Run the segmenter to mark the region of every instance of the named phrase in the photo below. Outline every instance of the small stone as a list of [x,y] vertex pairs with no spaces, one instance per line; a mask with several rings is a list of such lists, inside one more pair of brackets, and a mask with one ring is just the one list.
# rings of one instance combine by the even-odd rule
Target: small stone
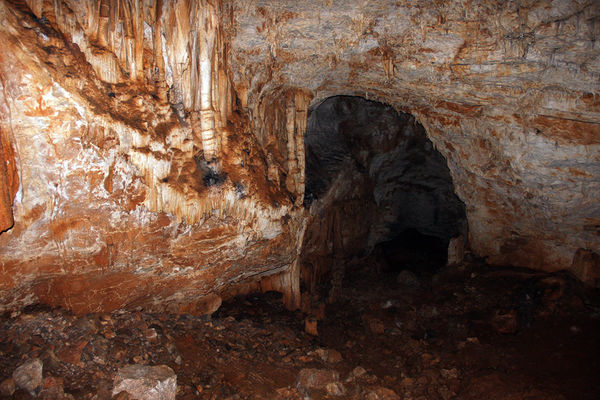
[[438,388],[438,394],[445,400],[449,400],[455,397],[457,395],[447,387],[446,386],[442,386]]
[[95,395],[97,400],[110,399],[112,396],[112,389],[113,383],[108,379],[102,379],[99,375],[95,381],[96,391]]
[[318,336],[317,324],[318,324],[317,320],[314,316],[310,316],[305,319],[305,332],[310,335],[314,336]]
[[576,334],[580,333],[581,331],[581,329],[577,326],[574,325],[570,327],[570,329],[571,333]]
[[341,361],[342,357],[340,352],[334,349],[318,349],[314,352],[325,362],[332,363],[337,363]]
[[123,391],[115,395],[113,395],[112,400],[132,400],[132,397],[125,391]]
[[492,325],[494,329],[500,333],[507,334],[513,334],[517,332],[518,328],[517,312],[513,310],[511,312],[504,314],[497,314],[493,317],[492,321]]
[[365,375],[367,372],[363,367],[359,366],[357,366],[351,371],[346,380],[346,382],[350,382],[360,377]]
[[222,298],[216,294],[210,294],[199,299],[193,303],[181,305],[178,310],[178,314],[183,314],[187,313],[196,316],[202,316],[211,315],[219,309],[222,303]]
[[400,400],[400,398],[393,390],[386,388],[382,387],[378,387],[368,393],[366,397],[367,400]]
[[301,370],[298,376],[297,381],[297,387],[300,389],[322,389],[326,387],[328,383],[335,382],[339,380],[339,374],[337,371],[324,369],[316,369],[306,368]]
[[600,287],[600,255],[590,250],[580,248],[576,252],[571,266],[571,270],[575,276],[577,276],[586,285],[594,287]]
[[412,388],[413,385],[414,387],[415,380],[412,378],[408,377],[404,377],[401,381],[401,386],[406,389]]
[[418,278],[417,278],[415,274],[408,270],[403,270],[398,274],[397,279],[397,283],[403,286],[410,288],[416,288],[420,287],[420,282]]
[[104,324],[112,323],[112,319],[111,315],[107,314],[101,314],[99,317],[101,321],[101,324],[106,325]]
[[340,382],[331,382],[326,385],[326,390],[328,395],[335,396],[340,396],[344,395],[346,390],[345,389],[344,385]]
[[40,399],[45,400],[72,400],[73,396],[64,392],[64,383],[63,378],[57,377],[48,377],[44,379],[43,389],[39,396]]
[[454,379],[458,378],[458,372],[456,368],[448,369],[443,369],[443,367],[440,371],[441,374],[443,378],[448,379]]
[[276,399],[286,400],[299,399],[301,398],[297,390],[293,388],[282,387],[284,388],[280,388],[276,389],[277,396]]
[[107,339],[111,339],[115,338],[116,334],[115,333],[111,328],[107,327],[103,330],[102,335]]
[[133,398],[141,400],[174,400],[177,390],[177,377],[173,370],[165,365],[154,366],[136,365],[129,365],[119,369],[114,380],[113,396],[125,391]]
[[383,322],[381,320],[373,318],[368,320],[368,325],[371,332],[375,334],[383,334],[385,331],[385,326]]
[[158,339],[158,334],[155,328],[148,328],[145,332],[145,337],[148,342],[152,343],[156,343]]
[[63,378],[57,377],[47,377],[43,380],[43,384],[44,390],[49,389],[55,387],[61,387],[65,384]]
[[13,378],[16,385],[20,388],[25,390],[35,397],[38,394],[42,384],[42,376],[43,364],[41,360],[37,358],[28,361],[17,368],[13,373]]
[[0,383],[0,396],[7,397],[11,397],[15,391],[16,387],[14,379],[12,377],[6,379]]
[[81,357],[83,350],[88,343],[88,340],[82,339],[71,345],[66,345],[59,350],[56,354],[59,359],[64,362],[83,367],[83,362],[81,361]]

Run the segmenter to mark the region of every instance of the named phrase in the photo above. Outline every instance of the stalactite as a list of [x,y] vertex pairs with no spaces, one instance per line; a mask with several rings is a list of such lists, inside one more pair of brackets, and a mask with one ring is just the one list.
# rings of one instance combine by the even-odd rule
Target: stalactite
[[201,20],[206,30],[199,40],[199,51],[200,95],[199,104],[195,105],[199,108],[200,117],[201,139],[205,158],[209,161],[213,160],[217,155],[217,140],[215,136],[215,118],[213,106],[213,80],[214,78],[213,69],[215,34],[215,15],[203,7]]
[[[233,100],[227,66],[225,46],[221,31],[219,12],[222,8],[219,1],[205,1],[179,0],[171,2],[147,2],[140,0],[95,1],[91,0],[73,4],[67,1],[44,2],[40,0],[28,0],[28,4],[38,18],[47,17],[56,23],[59,29],[76,43],[101,80],[111,83],[146,80],[148,84],[155,86],[160,97],[164,101],[166,97],[166,87],[170,88],[169,99],[174,106],[181,107],[181,117],[185,117],[184,112],[198,112],[198,146],[202,145],[207,160],[218,157],[219,132],[226,124]],[[145,29],[150,29],[150,38],[144,38]],[[153,55],[145,59],[144,52]]]
[[283,294],[283,302],[286,308],[290,310],[295,310],[300,308],[300,299],[301,297],[300,288],[299,269],[296,260],[288,269],[280,273],[267,276],[261,279],[260,284],[260,290],[264,293],[271,291],[276,291]]
[[[195,233],[223,229],[227,231],[223,246],[235,249],[253,246],[262,249],[293,247],[302,242],[291,238],[298,235],[301,222],[296,215],[302,211],[289,202],[290,197],[302,200],[303,127],[307,108],[291,89],[283,99],[291,116],[276,114],[270,128],[281,127],[272,143],[279,151],[265,171],[261,158],[266,155],[258,149],[255,141],[240,135],[240,118],[235,112],[237,104],[227,57],[229,43],[223,32],[223,20],[231,9],[224,10],[220,0],[178,0],[168,1],[134,0],[97,1],[89,0],[26,0],[40,21],[35,22],[60,31],[61,35],[49,34],[66,61],[41,67],[33,63],[37,74],[48,67],[53,81],[59,81],[55,74],[85,60],[90,64],[79,69],[81,76],[73,78],[60,89],[66,93],[65,110],[79,113],[76,132],[69,133],[84,153],[108,161],[89,175],[90,197],[99,196],[103,202],[103,210],[116,219],[118,214],[144,226],[154,217]],[[293,252],[273,257],[273,266],[255,266],[251,280],[259,280],[266,274],[273,276],[264,282],[283,292],[288,308],[297,308],[300,299],[298,257]],[[222,179],[218,184],[207,183],[206,165]],[[278,180],[290,175],[289,193],[282,191]],[[277,182],[276,187],[265,190],[266,173]],[[53,131],[49,137],[54,140],[62,134]],[[114,261],[123,251],[114,248]],[[77,187],[77,195],[86,191]],[[68,196],[66,188],[59,196]],[[237,270],[231,276],[245,273]],[[214,290],[214,285],[201,290]]]
[[254,111],[255,130],[258,141],[267,151],[268,176],[270,181],[279,182],[279,171],[281,170],[285,176],[285,187],[294,196],[296,205],[300,205],[303,201],[304,195],[304,137],[306,125],[308,105],[312,97],[310,92],[291,88],[282,90],[279,94],[272,94],[273,98],[260,104]]
[[134,149],[129,153],[132,163],[141,170],[144,174],[146,182],[150,182],[154,183],[167,177],[170,171],[171,165],[170,161],[160,157],[160,153],[155,153],[151,152],[146,149]]
[[102,46],[109,46],[108,36],[109,38],[110,12],[110,5],[108,0],[104,0],[99,3],[99,13],[96,37],[99,45]]
[[0,125],[0,232],[8,229],[12,227],[14,222],[12,206],[15,195],[18,189],[19,183],[13,147],[4,129]]
[[[212,1],[177,0],[172,2],[150,2],[139,0],[94,1],[90,0],[72,4],[66,0],[49,3],[38,0],[28,0],[28,4],[38,17],[47,16],[80,48],[100,79],[109,83],[132,82],[146,79],[146,83],[155,86],[159,99],[166,101],[168,87],[168,100],[185,126],[190,122],[193,142],[186,141],[185,145],[176,139],[173,144],[191,157],[190,150],[194,144],[203,150],[204,158],[210,162],[219,158],[221,143],[224,139],[223,131],[234,107],[234,98],[228,70],[226,55],[226,45],[221,29],[222,6],[218,0]],[[147,147],[149,138],[145,137],[144,143],[132,142],[134,147]],[[144,38],[145,23],[150,30]],[[145,60],[143,52],[153,55]],[[219,163],[213,165],[218,169]]]
[[312,98],[311,94],[303,91],[296,92],[295,101],[295,122],[296,130],[295,135],[297,166],[296,190],[297,196],[297,204],[299,205],[303,202],[305,187],[305,150],[304,139],[306,131],[308,112],[308,106]]
[[186,127],[173,127],[169,132],[167,139],[167,144],[170,149],[175,149],[179,150],[184,153],[187,157],[185,158],[191,158],[193,155],[193,135],[191,129]]
[[287,153],[286,168],[288,172],[286,180],[286,188],[292,193],[296,193],[296,180],[299,173],[298,168],[298,161],[296,155],[297,146],[296,145],[296,115],[295,98],[291,97],[288,101],[286,108],[286,112],[285,131],[287,135],[286,140]]

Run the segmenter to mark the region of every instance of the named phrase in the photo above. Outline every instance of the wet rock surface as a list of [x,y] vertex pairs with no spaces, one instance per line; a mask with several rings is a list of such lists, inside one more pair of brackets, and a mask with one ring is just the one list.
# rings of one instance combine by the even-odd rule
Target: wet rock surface
[[[145,368],[162,365],[173,370],[177,380],[176,399],[325,399],[330,398],[353,399],[596,399],[600,393],[598,381],[600,349],[597,339],[600,329],[600,303],[597,292],[582,285],[568,274],[547,274],[518,269],[503,269],[477,265],[445,269],[434,279],[423,277],[419,289],[407,291],[391,276],[357,272],[348,277],[338,302],[327,305],[315,336],[304,333],[304,314],[285,310],[277,294],[253,295],[225,302],[213,317],[149,313],[140,310],[76,316],[59,309],[27,308],[23,313],[3,316],[0,325],[0,397],[5,398],[28,399],[35,395],[49,399],[110,399],[131,396],[116,388],[125,368]],[[41,375],[26,382],[21,379],[24,366],[35,366]]]

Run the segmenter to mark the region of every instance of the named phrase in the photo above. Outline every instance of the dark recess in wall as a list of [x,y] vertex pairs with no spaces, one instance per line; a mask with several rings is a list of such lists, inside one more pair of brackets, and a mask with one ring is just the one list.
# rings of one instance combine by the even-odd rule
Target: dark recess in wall
[[394,270],[404,269],[419,270],[420,266],[428,270],[432,268],[423,261],[429,253],[429,264],[444,265],[449,239],[466,232],[465,204],[455,195],[452,179],[444,157],[434,148],[423,127],[412,115],[400,112],[388,105],[353,96],[335,96],[327,99],[314,108],[309,115],[305,140],[306,152],[306,184],[305,207],[309,208],[315,202],[319,202],[321,217],[330,214],[334,208],[344,210],[334,226],[325,228],[332,230],[335,251],[346,253],[331,255],[336,259],[348,259],[373,252]]

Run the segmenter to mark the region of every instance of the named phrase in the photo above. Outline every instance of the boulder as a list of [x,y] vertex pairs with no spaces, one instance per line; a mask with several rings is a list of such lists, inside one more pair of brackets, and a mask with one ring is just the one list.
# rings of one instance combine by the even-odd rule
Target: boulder
[[113,396],[126,392],[133,398],[141,400],[174,400],[177,392],[177,376],[171,368],[165,365],[154,366],[136,365],[128,365],[119,369],[114,381]]
[[25,390],[35,397],[40,391],[42,384],[42,378],[43,362],[38,358],[34,358],[19,366],[14,372],[12,376],[17,387]]
[[297,378],[297,387],[300,389],[322,389],[326,388],[328,384],[339,381],[339,374],[336,370],[306,368],[301,370]]

